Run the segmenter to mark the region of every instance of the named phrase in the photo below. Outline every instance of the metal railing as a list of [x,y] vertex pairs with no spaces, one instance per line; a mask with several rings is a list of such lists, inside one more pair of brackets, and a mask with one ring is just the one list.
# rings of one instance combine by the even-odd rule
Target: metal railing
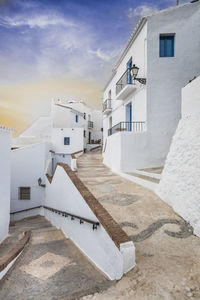
[[132,78],[130,73],[130,69],[127,69],[121,77],[116,84],[116,95],[119,94],[120,91],[128,84],[133,84]]
[[65,211],[63,211],[53,208],[46,206],[41,206],[43,205],[39,206],[38,206],[25,209],[17,211],[11,212],[10,214],[12,215],[23,212],[29,211],[35,209],[43,208],[55,213],[64,217],[70,217],[72,221],[73,220],[77,219],[81,222],[79,223],[82,224],[85,222],[91,224],[92,224],[92,229],[94,230],[98,228],[96,227],[100,225],[100,223],[99,222],[93,221],[86,218],[69,213]]
[[121,122],[112,127],[113,128],[108,129],[108,136],[109,136],[115,133],[123,131],[136,132],[143,132],[145,129],[145,122],[141,121],[143,122]]
[[64,217],[70,217],[71,219],[72,220],[79,219],[81,225],[82,224],[85,222],[86,222],[93,225],[93,230],[98,228],[96,227],[100,225],[100,223],[98,222],[96,222],[83,217],[78,216],[67,212],[66,211],[62,211],[57,209],[46,206],[42,206],[45,207],[43,208],[48,210]]
[[108,109],[112,109],[112,100],[110,99],[106,99],[103,103],[103,112]]
[[88,128],[93,128],[94,126],[94,122],[90,121],[88,121]]

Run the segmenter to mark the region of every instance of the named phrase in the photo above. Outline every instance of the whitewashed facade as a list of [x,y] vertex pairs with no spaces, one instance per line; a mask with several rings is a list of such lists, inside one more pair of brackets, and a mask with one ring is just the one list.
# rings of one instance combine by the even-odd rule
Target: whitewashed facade
[[[102,115],[100,111],[89,107],[82,101],[78,102],[74,101],[65,101],[57,100],[52,102],[52,118],[53,122],[52,126],[54,131],[55,132],[55,128],[66,129],[68,128],[72,133],[68,136],[76,141],[72,145],[73,149],[76,148],[73,152],[88,148],[88,145],[95,143],[97,141],[102,140],[102,134],[101,130],[102,126]],[[79,144],[81,139],[84,146],[81,149]],[[80,134],[78,138],[77,133],[77,128],[82,129],[82,132],[80,129],[79,132]],[[55,133],[52,136],[52,143],[54,143],[54,139]],[[76,134],[74,134],[73,130],[76,130]]]
[[[12,146],[18,148],[28,145],[46,142],[52,142],[52,148],[57,152],[63,152],[68,154],[93,147],[95,147],[94,143],[98,141],[101,145],[102,139],[102,114],[100,110],[94,109],[89,107],[83,102],[56,100],[52,100],[51,107],[51,115],[39,118],[17,138],[13,139]],[[64,145],[64,138],[68,136],[70,145]]]
[[[46,181],[46,171],[48,160],[51,156],[49,152],[50,146],[48,142],[43,142],[37,144],[26,146],[18,149],[12,150],[11,155],[11,213],[43,205],[44,202],[45,190],[43,186]],[[37,179],[41,178],[41,184],[40,186]],[[37,215],[37,210],[32,213]],[[23,195],[23,190],[25,192]]]
[[[57,100],[53,100],[51,106],[51,112],[50,116],[42,117],[38,119],[17,138],[14,141],[12,153],[11,192],[11,213],[43,205],[44,201],[44,187],[46,180],[45,174],[53,175],[58,162],[68,164],[73,171],[77,170],[76,159],[89,146],[95,147],[98,144],[88,144],[88,142],[96,141],[101,139],[102,115],[100,111],[90,108],[82,102],[69,102]],[[38,209],[33,210],[17,214],[15,214],[14,219],[32,215],[38,214]],[[37,184],[40,177],[42,185]]]
[[1,126],[0,127],[0,167],[0,203],[1,207],[0,212],[0,243],[7,237],[9,228],[10,216],[10,189],[11,167],[11,130],[5,127]]
[[[171,140],[181,116],[181,90],[196,74],[200,73],[200,53],[199,49],[200,41],[200,37],[198,28],[200,27],[200,2],[195,2],[180,6],[173,7],[142,18],[129,40],[114,68],[111,78],[107,84],[104,91],[103,114],[103,128],[104,132],[103,145],[103,151],[104,163],[114,170],[125,172],[130,172],[136,169],[161,166],[163,165],[170,146]],[[145,86],[137,81],[131,81],[128,70],[131,65],[135,64],[139,69],[138,78],[144,78],[148,81]],[[168,49],[169,44],[162,42],[167,39],[171,41],[171,46],[174,51]]]

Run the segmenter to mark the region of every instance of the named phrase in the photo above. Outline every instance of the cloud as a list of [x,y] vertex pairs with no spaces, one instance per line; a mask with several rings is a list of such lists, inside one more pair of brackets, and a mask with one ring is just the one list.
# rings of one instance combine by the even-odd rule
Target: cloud
[[128,13],[128,17],[131,19],[135,17],[141,17],[150,15],[155,12],[159,10],[158,9],[157,6],[153,5],[149,6],[145,5],[140,5],[142,6],[139,6],[133,9],[134,8],[129,8]]
[[37,28],[37,27],[42,29],[53,25],[55,26],[60,25],[66,27],[72,27],[76,26],[74,22],[70,21],[67,20],[59,16],[51,15],[36,15],[30,17],[18,16],[13,18],[9,17],[5,17],[0,19],[0,25],[7,27],[14,27],[27,26],[31,28]]
[[107,61],[108,61],[112,58],[111,55],[109,55],[105,53],[100,49],[96,49],[98,50],[88,50],[88,53],[93,55],[97,57],[106,62]]

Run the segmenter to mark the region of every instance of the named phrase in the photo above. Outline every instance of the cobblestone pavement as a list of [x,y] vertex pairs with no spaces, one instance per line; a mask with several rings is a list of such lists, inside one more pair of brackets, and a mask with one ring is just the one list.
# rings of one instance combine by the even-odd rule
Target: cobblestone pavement
[[140,186],[126,180],[114,174],[102,164],[101,153],[89,153],[82,156],[78,159],[78,176],[114,218],[124,229],[134,242],[136,249],[136,258],[137,266],[114,285],[104,292],[84,297],[85,299],[133,299],[150,300],[165,299],[169,300],[174,299],[180,300],[191,299],[200,299],[200,239],[193,235],[192,228],[167,205],[157,196],[152,192]]
[[14,223],[17,225],[11,227],[11,232],[17,233],[31,229],[32,235],[30,242],[25,248],[23,252],[14,265],[0,283],[0,300],[58,300],[76,299],[82,296],[97,292],[107,288],[113,283],[109,281],[89,263],[89,262],[80,252],[70,240],[65,238],[61,231],[52,226],[44,217],[37,216]]

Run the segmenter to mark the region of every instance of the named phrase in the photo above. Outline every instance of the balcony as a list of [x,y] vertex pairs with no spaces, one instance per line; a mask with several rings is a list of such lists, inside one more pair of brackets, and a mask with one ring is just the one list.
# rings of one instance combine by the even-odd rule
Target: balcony
[[123,131],[123,132],[126,131],[135,133],[139,133],[144,132],[146,128],[145,123],[145,122],[141,121],[143,122],[121,122],[112,127],[113,128],[108,129],[108,136],[113,135],[115,133]]
[[126,99],[126,97],[136,89],[136,85],[137,84],[133,83],[129,68],[127,69],[123,75],[121,77],[116,84],[116,100],[122,100]]
[[109,114],[112,110],[112,100],[110,99],[108,99],[104,101],[103,106],[103,114]]
[[90,129],[94,127],[94,122],[90,121],[88,121],[88,129]]

